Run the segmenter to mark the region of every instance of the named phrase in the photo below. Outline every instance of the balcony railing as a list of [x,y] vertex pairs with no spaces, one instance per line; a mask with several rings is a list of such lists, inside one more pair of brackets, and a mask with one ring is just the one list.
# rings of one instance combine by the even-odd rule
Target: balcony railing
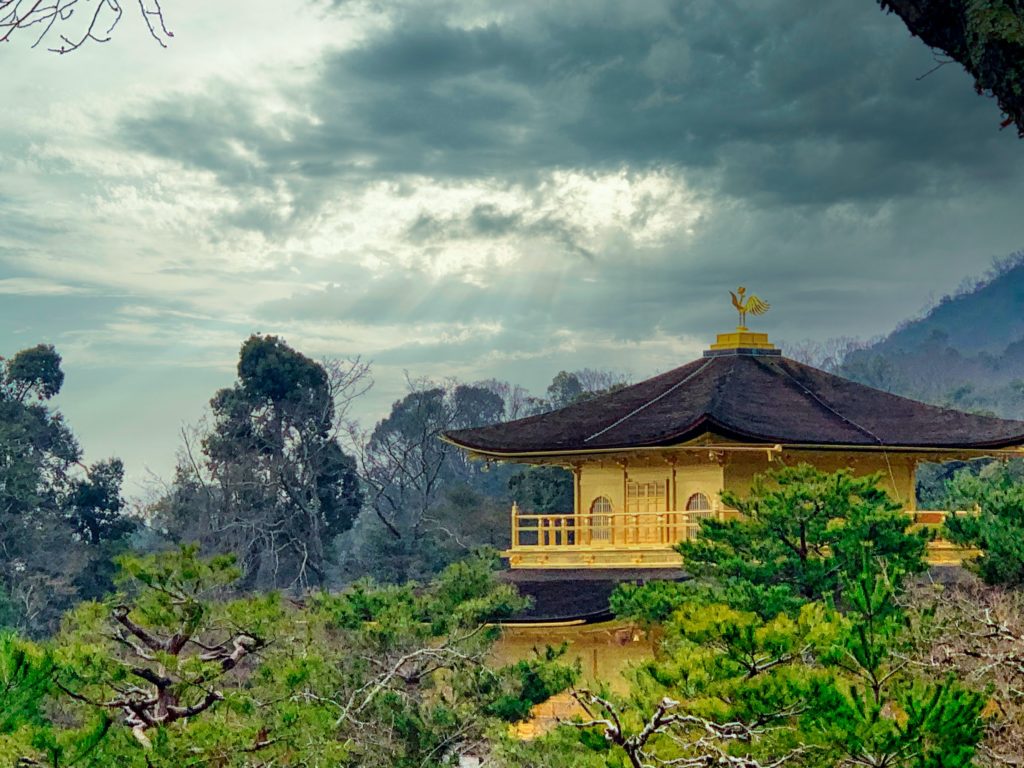
[[[697,510],[648,512],[623,512],[568,514],[526,514],[513,505],[511,536],[512,550],[589,550],[633,548],[671,549],[677,543],[695,538],[699,535],[701,520],[714,519],[723,520],[736,513],[716,503],[711,509]],[[972,511],[917,510],[908,512],[915,526],[938,528],[948,515],[963,515],[976,514]]]
[[675,544],[695,537],[699,531],[701,519],[723,519],[723,510],[717,507],[706,510],[647,512],[620,512],[573,514],[523,514],[513,507],[512,522],[512,548],[596,549],[607,548],[638,547],[670,548]]

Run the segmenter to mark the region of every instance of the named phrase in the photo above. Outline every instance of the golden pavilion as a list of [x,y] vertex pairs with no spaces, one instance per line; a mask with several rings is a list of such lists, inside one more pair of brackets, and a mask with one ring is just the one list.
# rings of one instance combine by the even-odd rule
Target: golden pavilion
[[[720,335],[701,357],[651,379],[548,413],[490,426],[448,432],[445,439],[480,459],[565,467],[574,477],[574,508],[541,514],[512,507],[510,548],[503,553],[511,568],[507,577],[535,599],[534,621],[607,618],[607,596],[617,582],[682,577],[676,543],[698,534],[701,518],[729,516],[719,499],[724,488],[744,495],[756,475],[776,466],[806,462],[828,472],[847,467],[859,474],[880,473],[888,492],[922,523],[939,523],[944,513],[916,510],[915,473],[919,463],[1024,454],[1024,423],[933,406],[881,391],[784,357],[765,335],[745,328],[745,310],[760,315],[769,305],[741,291],[732,298],[742,324],[733,332]],[[936,561],[957,556],[940,542],[931,554]]]

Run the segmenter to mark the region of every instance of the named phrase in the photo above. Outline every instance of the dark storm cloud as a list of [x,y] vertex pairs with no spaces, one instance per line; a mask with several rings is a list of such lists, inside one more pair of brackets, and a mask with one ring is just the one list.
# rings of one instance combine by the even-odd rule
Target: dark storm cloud
[[483,203],[475,206],[464,216],[439,216],[428,213],[421,213],[405,231],[405,239],[414,244],[424,244],[436,241],[450,241],[463,239],[496,238],[511,236],[545,238],[557,246],[560,251],[592,259],[595,254],[581,243],[583,236],[578,227],[551,214],[546,215],[537,220],[528,220],[523,212],[505,212],[493,204]]
[[[340,186],[390,174],[519,179],[552,168],[675,167],[701,186],[764,205],[868,203],[974,185],[996,184],[1016,176],[1024,165],[1017,144],[997,131],[994,105],[974,95],[968,77],[953,65],[917,81],[934,64],[928,50],[910,38],[898,19],[882,14],[873,3],[842,0],[708,2],[550,3],[507,7],[501,21],[463,30],[439,7],[395,6],[389,27],[351,49],[328,55],[314,84],[292,96],[298,114],[267,121],[259,98],[226,84],[207,96],[173,98],[118,126],[121,138],[132,145],[216,173],[226,184],[242,187],[286,180],[297,199],[298,214],[315,209],[326,194]],[[270,229],[290,223],[265,217],[258,205],[236,216],[236,226]]]

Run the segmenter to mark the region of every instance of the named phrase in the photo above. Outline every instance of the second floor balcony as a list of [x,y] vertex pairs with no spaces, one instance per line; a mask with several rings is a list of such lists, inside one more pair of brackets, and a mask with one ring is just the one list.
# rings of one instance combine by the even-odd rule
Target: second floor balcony
[[[726,520],[738,513],[716,501],[710,503],[706,509],[647,512],[603,512],[552,514],[524,513],[514,504],[511,519],[511,547],[503,553],[513,568],[621,568],[681,566],[681,556],[674,550],[677,544],[699,536],[702,519]],[[929,561],[937,564],[959,562],[968,553],[944,541],[936,540],[929,547]],[[938,528],[950,512],[939,510],[915,510],[907,512],[915,526]],[[951,514],[972,514],[959,511]]]

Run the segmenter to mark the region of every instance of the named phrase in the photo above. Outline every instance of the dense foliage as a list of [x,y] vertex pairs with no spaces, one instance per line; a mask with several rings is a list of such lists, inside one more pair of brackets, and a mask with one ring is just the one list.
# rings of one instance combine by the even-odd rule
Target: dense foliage
[[723,493],[722,502],[740,512],[738,520],[701,520],[701,535],[680,545],[685,570],[697,577],[713,579],[735,600],[768,615],[791,609],[806,601],[838,598],[842,584],[860,571],[865,553],[884,559],[902,572],[923,571],[927,533],[910,531],[910,520],[879,485],[879,476],[856,477],[849,469],[828,474],[804,464],[794,467],[785,467],[756,478],[748,498],[729,492]]
[[0,677],[4,718],[0,722],[0,760],[3,764],[166,767],[195,766],[437,766],[457,764],[458,756],[484,751],[487,738],[527,715],[531,706],[570,684],[574,675],[553,650],[505,668],[483,663],[499,630],[489,623],[523,607],[513,590],[493,581],[494,558],[481,554],[450,567],[432,584],[383,587],[363,582],[337,594],[320,593],[297,605],[273,593],[227,599],[225,590],[240,573],[229,555],[203,560],[192,547],[153,556],[121,558],[117,592],[104,601],[84,603],[67,616],[60,633],[43,647],[10,638],[0,639]]
[[1007,464],[993,463],[983,466],[977,474],[969,469],[961,470],[946,485],[948,509],[959,510],[965,513],[947,518],[944,533],[950,541],[980,550],[980,555],[969,562],[969,567],[974,570],[989,584],[1002,584],[1017,587],[1024,585],[1024,480],[1020,461]]
[[[485,424],[588,397],[621,381],[595,372],[559,373],[543,399],[501,383],[415,382],[373,430],[363,433],[346,418],[346,405],[369,385],[365,365],[310,360],[276,337],[253,336],[242,346],[236,383],[213,396],[209,423],[187,438],[175,482],[150,511],[157,526],[140,538],[120,493],[123,469],[116,459],[81,467],[78,443],[50,401],[64,383],[58,354],[43,345],[4,361],[0,403],[0,541],[6,554],[0,617],[22,633],[0,633],[0,765],[267,768],[271,766],[454,766],[477,757],[495,766],[648,768],[652,766],[876,766],[944,768],[996,763],[1016,750],[1024,717],[1018,677],[1024,639],[1019,596],[953,585],[947,593],[920,586],[927,538],[879,487],[880,478],[821,472],[809,466],[783,467],[756,479],[747,495],[722,494],[737,519],[701,521],[701,536],[679,545],[691,581],[623,585],[611,598],[618,617],[657,638],[655,655],[617,680],[587,679],[553,647],[501,667],[490,656],[499,621],[526,606],[513,589],[494,580],[496,558],[478,545],[506,546],[511,501],[532,512],[572,508],[572,475],[559,469],[494,467],[470,460],[438,437],[447,430]],[[971,462],[936,470],[929,482],[937,506],[979,511],[949,520],[947,537],[981,550],[972,567],[988,582],[1018,587],[1022,579],[1022,463]],[[534,706],[569,688],[577,706],[575,719],[527,743],[512,737],[508,725],[531,717]],[[389,584],[357,578],[370,572]]]

